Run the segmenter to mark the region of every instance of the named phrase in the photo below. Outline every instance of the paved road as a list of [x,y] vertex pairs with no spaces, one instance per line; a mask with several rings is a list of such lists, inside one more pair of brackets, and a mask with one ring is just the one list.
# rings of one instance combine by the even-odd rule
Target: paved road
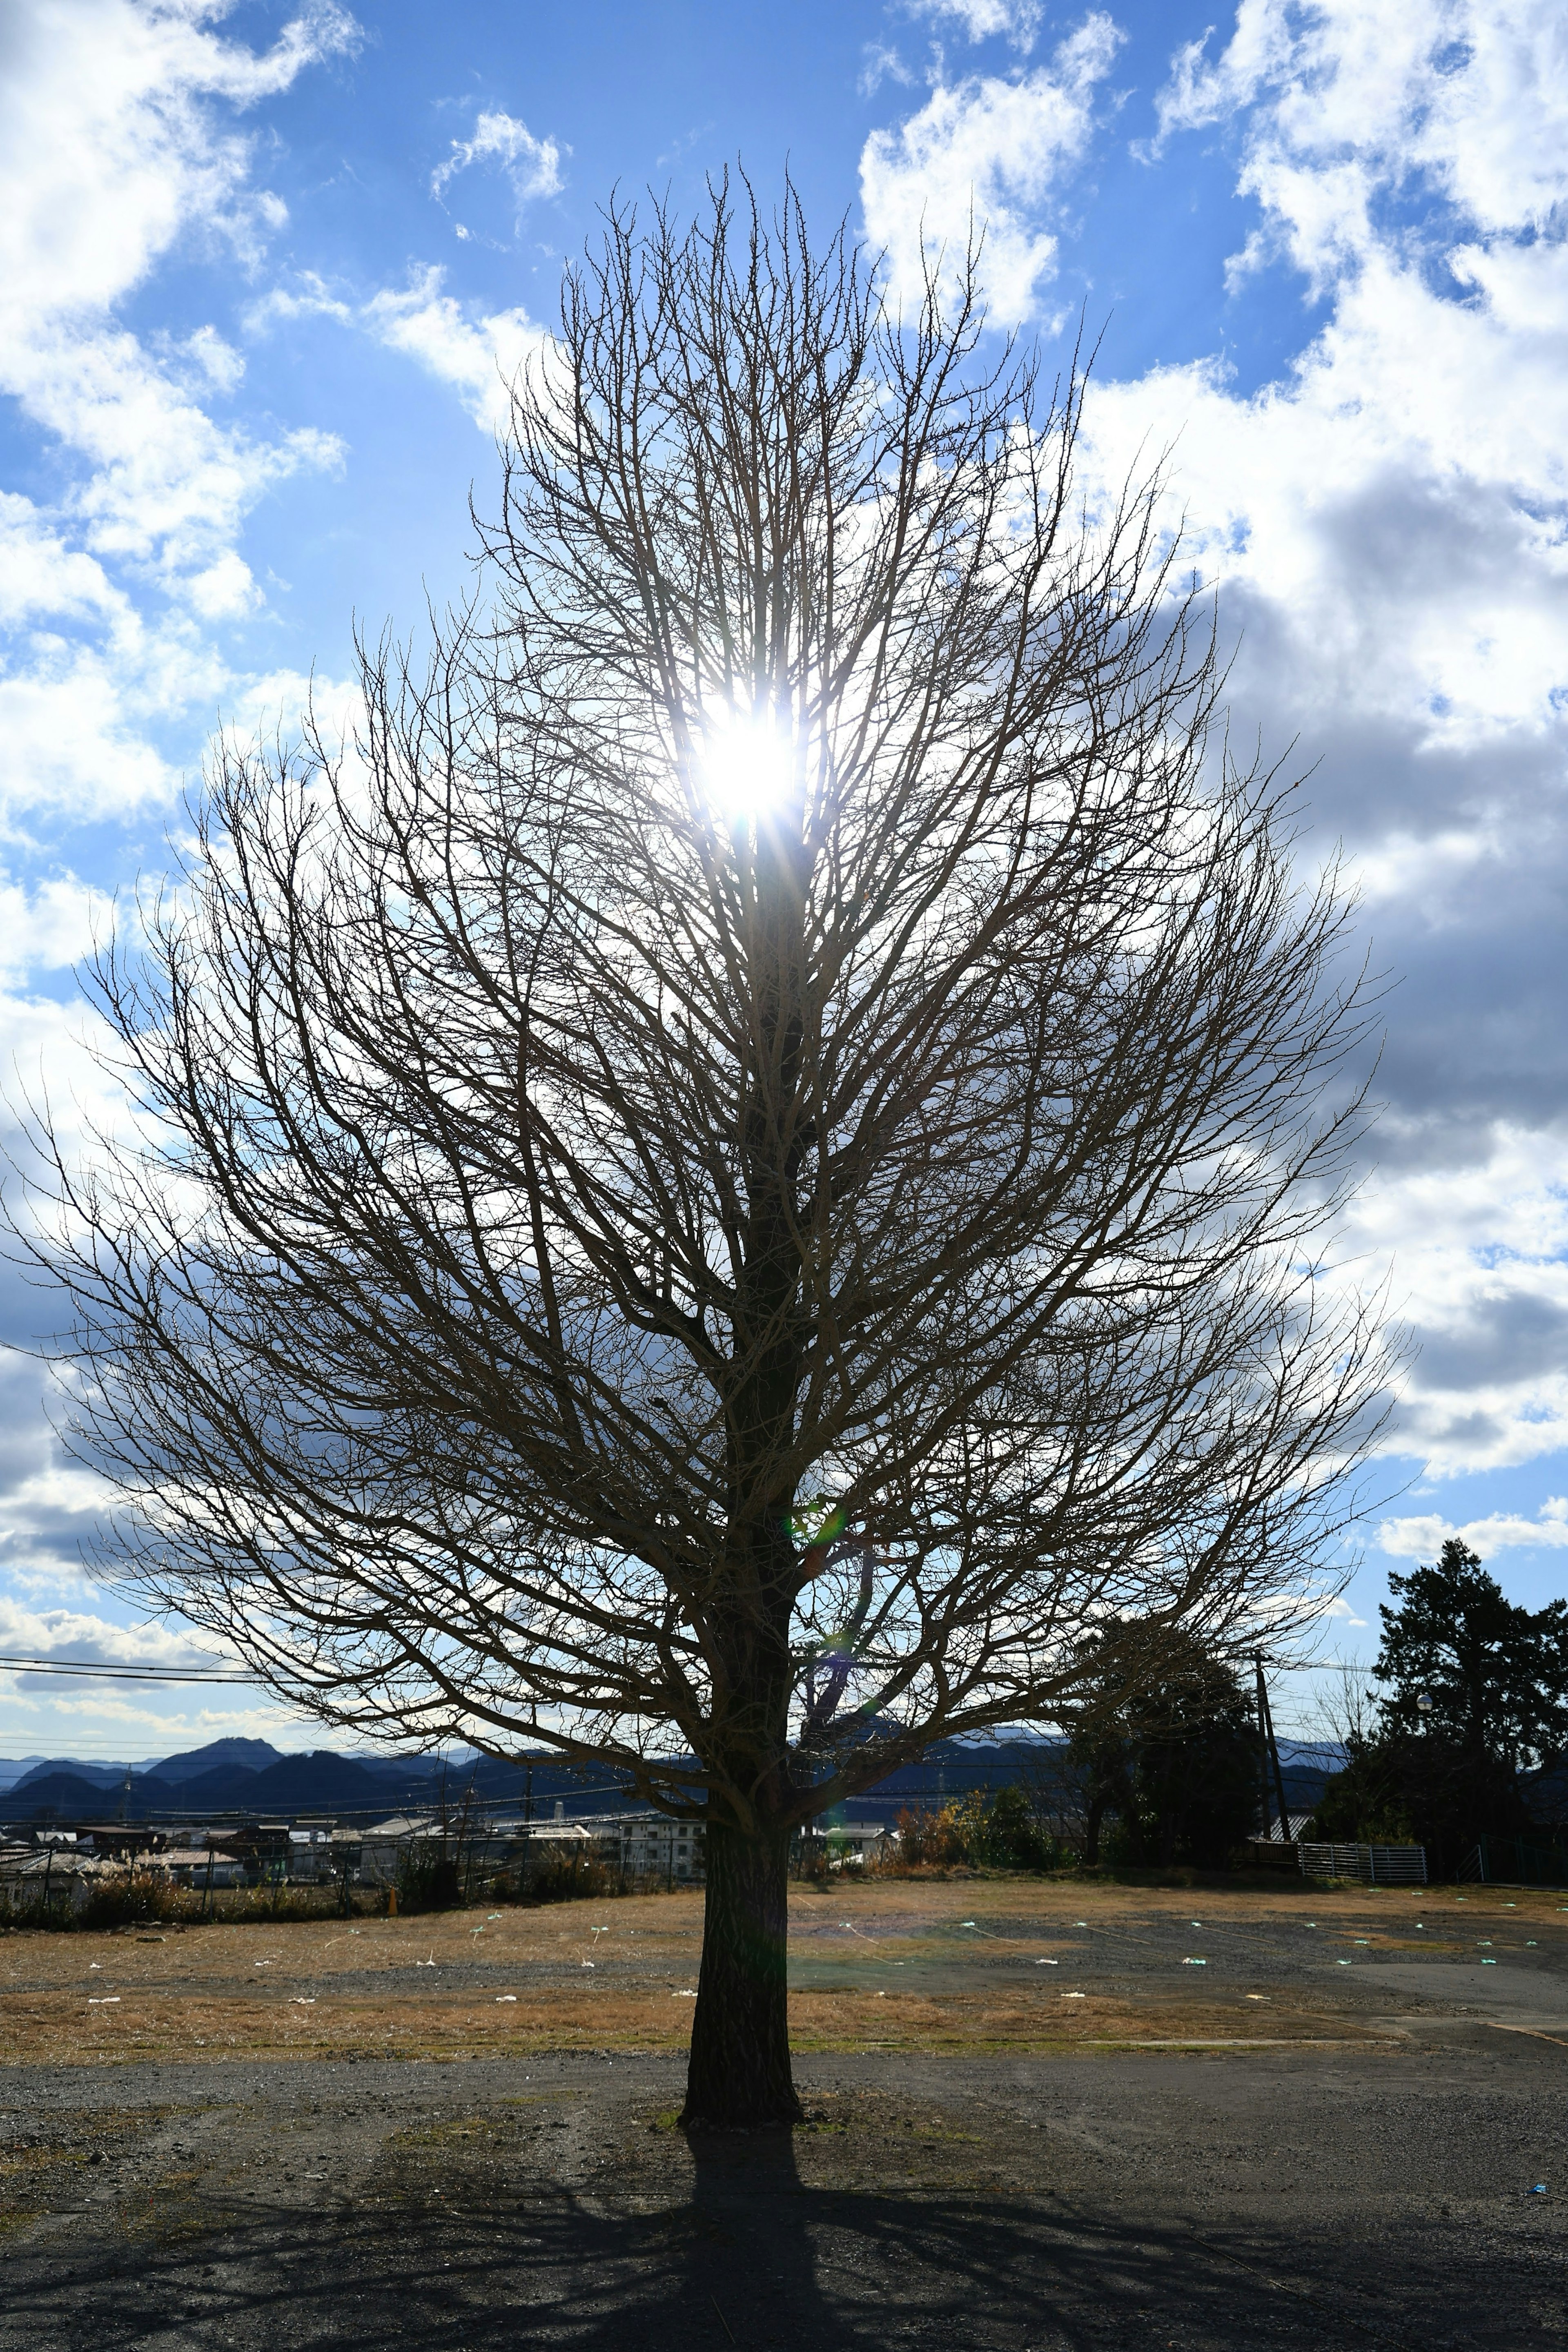
[[800,2064],[813,2122],[803,2133],[690,2147],[668,2125],[681,2088],[678,2062],[582,2055],[507,2063],[0,2068],[0,2110],[14,2193],[33,2202],[0,2258],[0,2345],[8,2352],[291,2352],[347,2346],[474,2352],[538,2347],[595,2352],[917,2347],[1014,2352],[1128,2346],[1207,2352],[1560,2345],[1568,2311],[1568,2045],[1479,2022],[1427,2020],[1375,2049],[981,2059],[819,2058]]

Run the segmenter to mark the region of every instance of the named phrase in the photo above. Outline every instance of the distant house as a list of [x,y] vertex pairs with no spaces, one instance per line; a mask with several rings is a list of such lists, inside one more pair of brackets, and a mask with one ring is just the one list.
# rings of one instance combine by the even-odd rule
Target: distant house
[[234,1831],[225,1834],[225,1846],[246,1864],[249,1877],[270,1882],[287,1873],[290,1846],[290,1824],[286,1819],[248,1821]]
[[204,1889],[210,1885],[215,1890],[245,1884],[248,1874],[243,1859],[214,1847],[169,1847],[155,1857],[154,1870],[175,1885]]
[[814,1822],[802,1834],[802,1846],[807,1855],[825,1855],[830,1868],[858,1868],[896,1849],[896,1832],[886,1823],[879,1821],[846,1820]]
[[358,1874],[361,1884],[371,1886],[390,1887],[397,1883],[402,1858],[416,1839],[429,1839],[440,1835],[440,1824],[434,1816],[394,1815],[363,1831],[360,1836],[361,1857]]
[[93,1855],[78,1846],[60,1847],[51,1844],[42,1846],[12,1844],[0,1848],[0,1896],[8,1907],[30,1905],[47,1896],[51,1905],[58,1901],[78,1908],[95,1885],[128,1876],[132,1864],[128,1861]]
[[296,1884],[330,1884],[340,1869],[340,1855],[334,1844],[333,1826],[317,1822],[298,1824],[289,1831],[286,1864],[288,1879]]
[[94,1856],[130,1860],[154,1854],[162,1851],[169,1843],[166,1832],[150,1828],[146,1823],[94,1823],[82,1826],[78,1832],[78,1846],[89,1848]]

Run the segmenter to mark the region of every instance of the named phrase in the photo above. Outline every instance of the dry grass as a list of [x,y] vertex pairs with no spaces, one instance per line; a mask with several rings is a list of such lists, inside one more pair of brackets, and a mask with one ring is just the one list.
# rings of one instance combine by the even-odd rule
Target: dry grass
[[[1312,1956],[1364,1947],[1438,1954],[1466,1948],[1476,1936],[1558,1937],[1568,1925],[1552,1895],[1418,1894],[1081,1886],[1027,1880],[871,1880],[798,1892],[792,1912],[792,2038],[800,2050],[1030,2051],[1097,2043],[1182,2044],[1337,2041],[1376,2035],[1364,1973],[1281,1981],[1277,1966],[1247,1981],[1248,1951],[1278,1955],[1280,1932],[1316,1919]],[[680,2050],[687,2038],[700,1950],[701,1895],[691,1892],[558,1908],[350,1923],[340,1920],[94,1934],[13,1933],[0,1940],[5,2055],[22,2064],[245,2058],[473,2057],[575,2049]],[[1093,1980],[1197,1915],[1227,1952],[1210,1975],[1147,1961],[1108,1986]]]

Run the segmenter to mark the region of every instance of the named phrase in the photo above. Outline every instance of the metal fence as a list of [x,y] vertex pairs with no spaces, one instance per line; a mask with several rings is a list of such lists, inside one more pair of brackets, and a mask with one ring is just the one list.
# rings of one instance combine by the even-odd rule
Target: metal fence
[[1458,1869],[1460,1882],[1561,1887],[1568,1885],[1568,1853],[1559,1846],[1540,1846],[1517,1838],[1483,1836]]
[[1421,1845],[1389,1845],[1302,1843],[1297,1848],[1301,1874],[1312,1876],[1354,1878],[1372,1885],[1426,1885],[1427,1881],[1426,1850]]

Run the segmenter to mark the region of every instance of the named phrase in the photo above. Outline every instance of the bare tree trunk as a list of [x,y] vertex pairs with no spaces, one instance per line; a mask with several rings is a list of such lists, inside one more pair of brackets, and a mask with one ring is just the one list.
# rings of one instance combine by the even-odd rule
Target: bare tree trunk
[[716,1822],[707,1831],[705,1929],[698,1996],[691,2041],[684,2123],[687,2128],[753,2127],[798,2122],[803,2114],[792,2084],[788,2035],[786,1969],[789,1830],[772,1829],[753,1838]]

